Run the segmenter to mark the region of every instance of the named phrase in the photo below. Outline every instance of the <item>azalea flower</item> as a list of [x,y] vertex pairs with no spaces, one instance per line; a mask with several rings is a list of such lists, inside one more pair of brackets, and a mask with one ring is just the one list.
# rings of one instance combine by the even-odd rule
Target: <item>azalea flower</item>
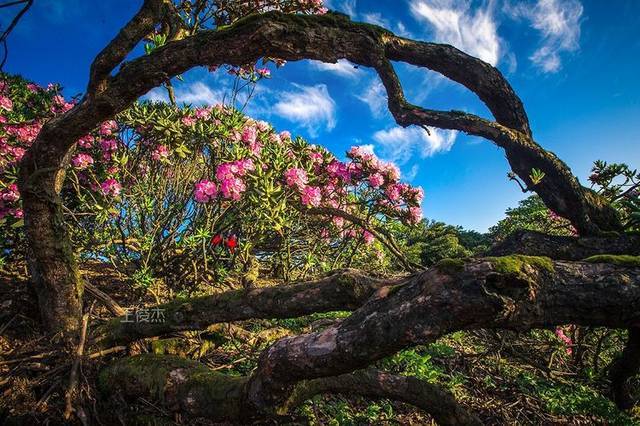
[[322,198],[321,192],[320,188],[311,186],[306,186],[302,191],[301,196],[301,200],[304,205],[313,207],[317,207],[321,204]]
[[207,203],[213,199],[218,194],[218,189],[215,183],[211,181],[207,180],[201,180],[195,184],[194,199],[199,203]]
[[85,169],[94,163],[94,162],[93,158],[89,155],[84,153],[79,153],[71,160],[72,164],[75,168],[79,170],[83,170]]
[[115,179],[111,178],[104,181],[100,186],[100,188],[103,194],[109,196],[117,196],[120,194],[122,187]]
[[284,175],[286,183],[289,187],[297,187],[300,191],[307,185],[308,179],[306,171],[300,168],[292,168],[285,171]]

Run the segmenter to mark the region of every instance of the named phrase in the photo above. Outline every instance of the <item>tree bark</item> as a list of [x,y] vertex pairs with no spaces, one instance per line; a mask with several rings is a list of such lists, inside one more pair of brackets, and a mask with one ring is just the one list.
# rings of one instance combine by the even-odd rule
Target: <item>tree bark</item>
[[[420,405],[420,396],[430,397],[439,393],[432,388],[413,385],[407,377],[405,381],[379,373],[348,374],[405,348],[430,343],[453,331],[492,328],[523,330],[569,324],[615,327],[638,327],[640,321],[640,268],[601,263],[551,261],[547,258],[522,256],[503,257],[441,262],[437,267],[415,275],[404,285],[383,288],[370,300],[345,320],[318,332],[281,339],[261,354],[257,368],[249,378],[224,378],[191,361],[160,357],[152,362],[134,358],[119,360],[100,377],[107,390],[117,389],[130,396],[148,395],[153,389],[160,389],[172,410],[194,416],[205,415],[220,419],[244,413],[257,417],[276,416],[316,391],[329,390],[343,392],[362,388],[358,383],[372,385],[364,391],[368,395],[393,397],[426,409],[444,423],[457,424],[466,417],[467,425],[473,421],[463,410],[457,412],[444,396],[439,405],[428,399]],[[191,385],[195,377],[202,379]],[[158,385],[169,381],[171,386]]]
[[640,234],[623,234],[612,236],[593,236],[589,237],[555,236],[533,231],[521,230],[511,234],[502,242],[489,249],[489,254],[493,256],[501,256],[513,254],[518,254],[536,256],[546,256],[558,260],[582,260],[592,256],[601,255],[640,255]]
[[215,295],[174,302],[147,308],[148,312],[156,312],[162,315],[162,321],[153,323],[132,321],[136,316],[136,312],[129,312],[129,318],[122,316],[114,319],[96,329],[94,342],[103,347],[126,344],[136,340],[175,332],[191,330],[202,330],[213,324],[262,318],[269,319],[298,317],[315,313],[343,310],[354,310],[360,307],[378,291],[387,285],[400,285],[403,279],[391,279],[373,278],[357,270],[345,269],[324,278],[309,282],[287,285],[231,291]]

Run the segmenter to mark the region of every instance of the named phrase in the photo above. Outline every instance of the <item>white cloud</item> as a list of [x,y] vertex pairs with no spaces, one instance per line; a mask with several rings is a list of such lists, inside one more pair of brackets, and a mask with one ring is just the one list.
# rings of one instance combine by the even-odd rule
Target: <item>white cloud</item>
[[404,179],[408,181],[413,181],[416,177],[419,171],[419,166],[418,164],[414,164],[408,172],[404,174]]
[[319,61],[311,61],[312,66],[317,69],[323,71],[327,71],[332,72],[340,76],[350,78],[355,78],[359,77],[363,73],[360,69],[355,67],[352,63],[344,59],[340,59],[337,63],[327,63]]
[[385,130],[378,131],[373,135],[373,139],[377,142],[382,150],[385,157],[401,164],[405,163],[417,153],[420,157],[425,158],[433,155],[438,152],[445,152],[450,150],[454,143],[457,136],[457,131],[445,130],[434,128],[430,128],[430,134],[420,127],[414,126],[405,128],[401,127],[395,127]]
[[344,13],[349,16],[353,19],[356,17],[356,0],[324,0],[324,4],[328,9],[333,10],[337,10]]
[[501,55],[501,43],[497,33],[497,26],[493,14],[493,2],[490,1],[484,6],[472,11],[469,2],[465,0],[410,0],[410,8],[413,15],[416,19],[429,23],[433,27],[435,41],[450,44],[493,65],[497,64]]
[[326,85],[322,84],[314,86],[306,86],[294,84],[297,90],[288,92],[282,92],[278,94],[279,100],[273,107],[274,112],[279,115],[306,128],[312,137],[317,136],[319,129],[324,125],[327,130],[332,130],[336,125],[335,111],[336,107],[335,102],[330,95]]
[[541,39],[539,46],[530,57],[534,64],[538,66],[545,72],[557,72],[561,67],[561,53],[574,51],[579,48],[580,30],[580,21],[583,11],[583,7],[579,0],[537,0],[535,5],[519,3],[515,5],[508,3],[505,7],[505,12],[512,18],[525,20],[540,33]]
[[389,28],[389,21],[383,18],[381,14],[382,13],[366,13],[362,15],[362,20],[368,23],[375,25],[381,26],[387,28]]
[[357,99],[367,104],[369,107],[373,116],[380,119],[387,111],[387,106],[388,104],[386,91],[382,83],[378,78],[374,78],[364,92],[360,95],[355,95]]
[[[175,88],[175,95],[177,104],[191,104],[196,106],[205,105],[214,105],[222,102],[224,97],[223,91],[219,90],[214,90],[201,81],[197,81],[190,84],[179,86]],[[168,97],[166,89],[158,87],[153,89],[143,96],[144,100],[168,102]]]

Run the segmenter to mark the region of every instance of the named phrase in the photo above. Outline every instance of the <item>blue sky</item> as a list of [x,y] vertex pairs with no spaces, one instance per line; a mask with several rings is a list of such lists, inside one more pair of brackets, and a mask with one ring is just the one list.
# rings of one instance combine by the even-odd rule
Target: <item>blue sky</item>
[[[640,0],[601,1],[597,0],[504,0],[482,1],[448,0],[330,0],[329,7],[350,14],[356,20],[376,23],[408,37],[451,44],[497,66],[507,77],[525,104],[537,142],[560,156],[584,183],[594,159],[640,166],[640,30]],[[487,141],[437,129],[429,136],[418,128],[400,129],[386,110],[384,92],[373,72],[344,63],[329,65],[303,61],[273,71],[273,78],[260,84],[246,112],[325,146],[340,156],[352,145],[370,145],[378,156],[399,163],[406,180],[425,189],[424,216],[482,231],[503,217],[505,209],[524,197],[516,185],[506,179],[508,167],[503,152]],[[6,71],[20,74],[39,83],[60,82],[67,97],[84,92],[92,59],[134,13],[143,1],[38,0],[8,41],[10,50]],[[466,89],[428,71],[396,63],[409,100],[429,108],[464,110],[489,117],[486,108]],[[219,101],[229,90],[231,79],[222,72],[212,74],[200,67],[187,73],[183,83],[176,82],[178,100],[199,104]],[[155,89],[146,98],[161,99],[165,93]],[[0,23],[5,26],[9,16],[1,16]]]

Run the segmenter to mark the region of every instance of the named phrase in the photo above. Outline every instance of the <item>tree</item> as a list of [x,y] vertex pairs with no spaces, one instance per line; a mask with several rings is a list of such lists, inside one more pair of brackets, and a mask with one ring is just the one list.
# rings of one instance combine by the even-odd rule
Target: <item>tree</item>
[[[64,168],[78,139],[122,111],[144,93],[194,66],[247,65],[265,57],[285,60],[314,59],[332,63],[341,58],[376,70],[386,89],[391,112],[400,126],[431,126],[462,131],[488,139],[503,149],[514,173],[553,211],[570,221],[582,238],[596,237],[605,245],[592,248],[596,252],[609,244],[606,236],[624,229],[618,215],[604,198],[580,184],[561,160],[535,143],[523,104],[497,69],[452,47],[401,38],[379,27],[352,22],[341,14],[310,15],[288,14],[277,11],[253,14],[227,26],[236,10],[217,11],[218,2],[195,2],[203,8],[184,8],[166,0],[146,0],[138,13],[98,56],[92,65],[87,93],[72,110],[46,123],[21,163],[20,182],[30,254],[30,271],[42,305],[48,304],[42,315],[54,330],[72,333],[78,329],[82,303],[82,282],[64,222],[59,193],[64,181]],[[319,390],[358,391],[361,383],[371,383],[370,392],[411,401],[407,391],[420,387],[422,395],[436,397],[426,405],[443,424],[473,423],[478,421],[430,387],[371,373],[349,373],[408,346],[433,341],[436,337],[459,329],[490,328],[526,329],[568,323],[614,327],[636,327],[640,296],[640,269],[637,258],[597,257],[590,262],[560,262],[538,257],[509,257],[448,261],[398,282],[380,282],[343,273],[323,280],[310,296],[308,286],[287,288],[298,308],[285,314],[294,315],[305,309],[335,309],[337,304],[317,298],[323,288],[332,290],[355,285],[348,306],[358,307],[348,319],[321,331],[280,340],[262,354],[257,370],[249,377],[229,379],[176,360],[125,359],[103,374],[104,384],[128,394],[158,390],[158,377],[166,379],[164,398],[186,413],[221,419],[268,415],[286,410],[299,395]],[[404,62],[436,71],[476,93],[492,113],[496,121],[457,111],[433,111],[407,102],[391,61]],[[169,312],[190,320],[173,324],[172,330],[199,328],[219,315],[228,321],[236,315],[274,316],[282,306],[256,303],[256,297],[271,300],[263,290],[227,296],[215,303],[224,306],[222,312],[209,309],[208,300],[198,299],[165,307]],[[166,42],[141,57],[122,64],[118,72],[111,73],[140,41],[159,27]],[[623,386],[626,379],[637,371],[637,333],[632,333],[615,384]],[[167,332],[166,326],[129,330],[113,323],[105,332],[140,337]],[[181,17],[219,16],[226,26],[213,29],[201,29],[200,20]],[[285,12],[320,3],[311,2],[274,2]],[[145,378],[152,371],[156,373],[152,387]],[[637,244],[626,254],[638,254]],[[575,237],[569,243],[585,246]]]

